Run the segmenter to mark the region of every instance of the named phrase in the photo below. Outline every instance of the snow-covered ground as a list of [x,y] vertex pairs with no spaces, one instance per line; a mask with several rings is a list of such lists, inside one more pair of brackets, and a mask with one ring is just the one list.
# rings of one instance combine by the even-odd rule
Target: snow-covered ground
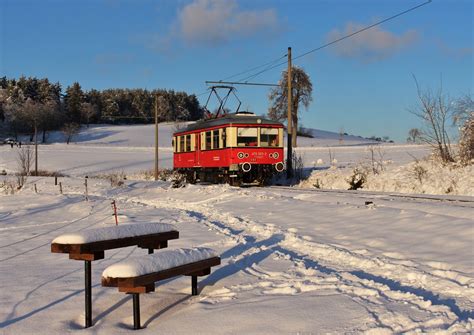
[[[112,288],[100,287],[100,277],[105,268],[123,260],[146,254],[146,250],[130,247],[106,252],[105,259],[93,262],[93,327],[83,331],[84,307],[83,264],[64,255],[50,253],[50,242],[61,234],[79,232],[88,228],[115,227],[110,201],[115,200],[118,206],[119,223],[160,222],[174,225],[180,231],[180,238],[169,242],[172,247],[208,246],[220,254],[223,263],[209,275],[199,280],[202,291],[198,297],[190,296],[190,277],[168,280],[158,285],[156,291],[141,297],[142,334],[212,334],[233,333],[266,334],[329,333],[472,332],[474,327],[474,200],[472,196],[451,196],[463,193],[464,186],[445,196],[413,196],[378,192],[322,190],[299,187],[237,188],[224,185],[190,185],[175,190],[169,182],[127,179],[122,186],[112,187],[110,181],[92,176],[112,171],[123,171],[129,176],[138,171],[151,169],[153,165],[153,128],[149,126],[97,127],[82,132],[81,141],[73,144],[54,143],[40,146],[40,169],[60,171],[71,176],[62,178],[63,195],[50,177],[30,177],[25,187],[14,195],[0,194],[0,268],[1,280],[0,334],[61,334],[78,331],[88,334],[132,333],[132,298]],[[328,136],[310,140],[297,149],[311,173],[339,173],[366,162],[368,151],[362,139],[348,138],[342,142]],[[386,171],[400,169],[427,154],[430,149],[420,146],[392,145],[383,147]],[[173,125],[160,126],[160,166],[171,167],[171,150],[168,139]],[[0,170],[16,171],[15,148],[0,146]],[[89,175],[89,202],[84,197],[84,175]],[[337,161],[336,168],[330,168],[329,151]],[[466,184],[472,182],[472,176],[459,173]]]

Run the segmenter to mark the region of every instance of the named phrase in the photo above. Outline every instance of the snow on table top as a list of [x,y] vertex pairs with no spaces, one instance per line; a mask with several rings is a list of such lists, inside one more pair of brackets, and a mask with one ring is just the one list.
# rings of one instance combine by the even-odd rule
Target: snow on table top
[[126,278],[139,276],[168,269],[179,266],[204,260],[218,256],[214,250],[209,248],[200,247],[198,248],[186,248],[172,249],[170,248],[157,250],[154,254],[131,258],[123,262],[114,264],[105,269],[102,276],[106,278]]
[[63,234],[54,239],[51,243],[66,244],[82,244],[101,241],[124,238],[153,234],[177,230],[175,226],[169,224],[159,223],[134,223],[132,224],[126,224],[115,226],[90,229],[79,232]]

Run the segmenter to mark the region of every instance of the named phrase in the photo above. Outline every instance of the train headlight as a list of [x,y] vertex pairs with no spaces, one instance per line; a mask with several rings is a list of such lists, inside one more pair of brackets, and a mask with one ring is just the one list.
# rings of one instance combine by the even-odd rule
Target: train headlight
[[243,159],[245,156],[246,155],[242,152],[239,152],[237,155],[237,156],[239,159]]
[[279,153],[277,152],[274,153],[270,156],[275,159],[278,159],[279,157]]

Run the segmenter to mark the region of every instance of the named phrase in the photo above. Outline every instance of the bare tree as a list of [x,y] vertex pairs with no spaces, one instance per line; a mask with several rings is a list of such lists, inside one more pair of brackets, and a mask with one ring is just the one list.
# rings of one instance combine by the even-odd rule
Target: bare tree
[[[297,147],[298,113],[300,104],[307,109],[312,100],[312,84],[310,78],[302,68],[296,67],[292,67],[292,117],[292,146]],[[287,119],[287,99],[288,91],[287,87],[288,79],[287,71],[282,72],[282,78],[280,81],[280,85],[274,89],[272,89],[269,95],[269,99],[271,104],[268,114],[270,118],[281,121]]]
[[80,128],[79,124],[75,123],[68,123],[63,126],[62,131],[66,138],[66,143],[69,144],[73,137],[79,133]]
[[339,144],[342,144],[344,140],[344,128],[342,127],[340,127],[339,132]]
[[474,102],[470,94],[466,94],[455,101],[455,106],[453,116],[453,123],[456,125],[463,125],[467,121],[473,117],[474,111]]
[[421,132],[420,140],[430,145],[431,145],[442,161],[446,163],[454,161],[450,138],[447,131],[448,122],[453,117],[452,102],[442,91],[442,84],[435,93],[429,89],[425,90],[421,89],[415,76],[413,76],[416,85],[419,102],[418,107],[409,111],[422,120],[424,126]]
[[465,121],[463,125],[460,129],[459,152],[459,159],[461,164],[465,165],[474,164],[474,113],[471,111],[469,118]]
[[408,135],[407,142],[410,143],[419,143],[422,133],[418,128],[413,128],[409,130]]
[[31,167],[33,163],[34,159],[34,153],[30,145],[24,145],[23,147],[19,148],[18,153],[17,159],[18,171],[19,169],[18,176],[18,188],[22,187],[26,181],[28,175],[30,175]]
[[8,94],[7,90],[3,88],[2,89],[0,85],[0,122],[3,122],[5,119],[5,106],[7,102]]
[[331,166],[335,166],[337,162],[337,160],[335,158],[335,154],[330,147],[328,147],[329,161],[329,162]]
[[474,102],[470,94],[467,94],[456,100],[455,105],[453,121],[454,125],[459,127],[460,136],[458,149],[459,159],[462,165],[474,164]]
[[379,174],[379,173],[384,171],[384,159],[385,153],[380,146],[381,145],[374,146],[376,145],[369,145],[367,149],[369,154],[368,158],[370,162],[371,168],[374,175]]

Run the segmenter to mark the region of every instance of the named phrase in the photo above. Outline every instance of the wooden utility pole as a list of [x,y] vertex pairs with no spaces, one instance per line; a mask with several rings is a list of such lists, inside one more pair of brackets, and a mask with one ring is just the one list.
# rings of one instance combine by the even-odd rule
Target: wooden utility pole
[[288,47],[288,62],[287,79],[288,87],[287,100],[288,104],[287,107],[288,111],[287,118],[287,174],[287,179],[291,179],[293,175],[292,158],[292,64],[291,47]]
[[154,175],[154,179],[155,181],[158,180],[158,157],[159,159],[158,152],[158,116],[157,101],[157,97],[155,97],[155,107],[154,105],[155,111],[155,160]]
[[34,131],[35,149],[35,176],[38,176],[38,149],[37,132],[37,122],[35,118],[34,125]]

